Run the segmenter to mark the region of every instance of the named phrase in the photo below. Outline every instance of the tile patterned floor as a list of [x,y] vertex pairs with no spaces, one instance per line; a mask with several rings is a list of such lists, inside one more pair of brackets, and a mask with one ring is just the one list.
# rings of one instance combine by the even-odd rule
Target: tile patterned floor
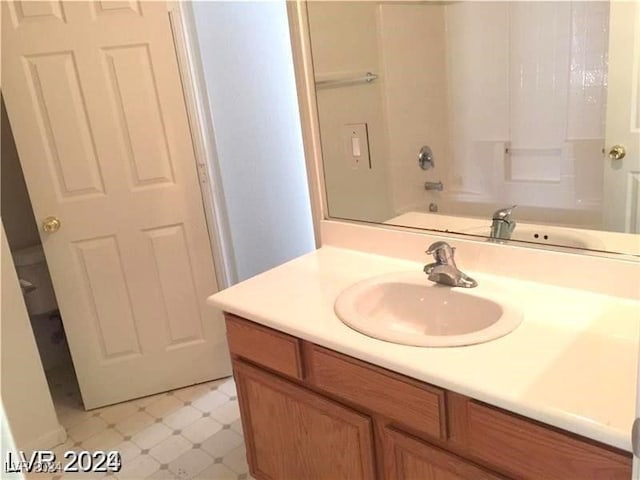
[[66,443],[53,449],[60,459],[66,450],[118,450],[122,456],[122,470],[115,474],[94,474],[70,473],[48,477],[54,480],[105,478],[123,480],[154,479],[251,480],[248,469],[234,381],[230,378],[193,386],[90,411],[83,409],[75,375],[71,368],[59,368],[47,373],[59,420],[66,429],[69,437]]

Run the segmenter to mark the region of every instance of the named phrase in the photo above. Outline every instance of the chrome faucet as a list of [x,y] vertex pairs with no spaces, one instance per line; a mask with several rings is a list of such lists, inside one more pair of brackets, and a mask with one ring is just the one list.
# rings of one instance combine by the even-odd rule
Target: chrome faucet
[[428,190],[443,191],[443,183],[440,181],[436,182],[426,181],[424,185],[425,190]]
[[428,264],[424,267],[424,271],[428,276],[429,280],[438,283],[456,287],[472,288],[477,286],[477,282],[458,269],[455,262],[454,257],[455,248],[443,241],[439,241],[432,244],[425,253],[434,255],[435,262]]
[[512,215],[513,210],[518,206],[513,204],[513,206],[497,210],[493,215],[490,234],[490,238],[493,239],[509,240],[516,226],[515,220],[513,220]]

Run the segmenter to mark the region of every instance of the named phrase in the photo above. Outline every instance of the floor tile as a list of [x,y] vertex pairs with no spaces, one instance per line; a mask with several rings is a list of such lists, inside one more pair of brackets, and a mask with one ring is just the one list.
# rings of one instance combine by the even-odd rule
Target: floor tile
[[81,442],[102,431],[107,428],[107,423],[101,418],[92,416],[71,428],[67,430],[68,435],[77,442]]
[[230,397],[235,396],[237,396],[236,385],[232,377],[223,383],[218,387],[218,391],[225,394]]
[[234,472],[220,462],[211,466],[206,469],[194,477],[195,479],[200,480],[238,480],[238,474]]
[[223,424],[231,424],[240,417],[239,406],[237,400],[233,400],[226,403],[211,411],[211,416],[218,421]]
[[150,449],[173,434],[173,430],[162,423],[154,423],[138,433],[132,436],[132,442],[133,442],[142,449]]
[[211,391],[209,384],[199,384],[177,390],[173,392],[175,397],[181,400],[191,402],[201,397],[210,391]]
[[153,474],[151,476],[147,477],[148,479],[157,480],[175,480],[178,478],[174,473],[167,469],[162,469],[157,471]]
[[84,472],[66,472],[61,478],[61,480],[86,480],[107,479],[109,478],[106,473]]
[[81,406],[77,405],[72,408],[70,407],[58,407],[59,403],[56,403],[56,408],[58,419],[61,425],[67,429],[69,429],[75,426],[85,420],[92,417],[93,413],[89,411],[85,411]]
[[133,436],[156,421],[157,420],[146,412],[138,412],[121,421],[115,425],[115,428],[125,436]]
[[231,424],[231,429],[235,431],[241,435],[243,435],[243,431],[242,422],[240,418],[237,419],[237,420],[232,423]]
[[[234,382],[231,378],[217,380],[90,411],[84,410],[73,371],[67,368],[47,375],[58,416],[69,435],[67,442],[55,448],[54,452],[61,458],[65,450],[114,450],[120,452],[122,459],[122,470],[114,474],[78,473],[56,474],[57,480],[75,479],[136,480],[146,478],[178,480],[196,478],[203,480],[251,480],[247,470]],[[54,480],[52,475],[33,479],[36,480]]]
[[129,462],[141,453],[141,448],[133,442],[129,441],[124,441],[114,447],[114,450],[120,452],[123,466],[125,462]]
[[159,443],[149,451],[149,455],[153,456],[155,459],[164,464],[167,464],[174,460],[189,450],[193,448],[193,444],[180,435],[172,435],[172,436]]
[[209,455],[200,449],[196,448],[193,448],[173,461],[169,465],[169,470],[175,474],[176,478],[185,479],[192,478],[214,463],[214,459]]
[[126,402],[102,408],[97,414],[109,424],[113,424],[117,423],[127,417],[137,412],[138,408],[136,404],[132,402]]
[[82,442],[82,449],[90,451],[103,450],[101,451],[113,450],[116,445],[120,444],[123,440],[123,436],[118,431],[113,428],[108,428]]
[[246,450],[243,444],[237,448],[226,454],[223,458],[223,463],[227,466],[232,470],[239,474],[247,473],[249,470],[246,457]]
[[233,377],[225,377],[207,383],[208,387],[212,390],[216,390],[221,385]]
[[229,430],[222,430],[205,441],[201,443],[201,448],[211,455],[214,459],[223,457],[228,453],[240,446],[243,442],[242,437],[232,430],[228,429]]
[[190,441],[194,443],[201,443],[222,429],[222,425],[220,423],[209,417],[203,417],[182,430],[181,434]]
[[145,407],[145,411],[150,414],[157,418],[161,418],[180,410],[184,405],[184,401],[174,397],[173,395],[164,395],[156,401],[152,403]]
[[202,412],[191,406],[183,406],[181,409],[163,418],[163,423],[164,423],[175,430],[180,430],[188,426],[193,423],[198,419],[202,418]]
[[123,463],[122,470],[116,474],[117,479],[122,480],[139,480],[148,477],[159,469],[160,463],[152,457],[148,455],[139,455],[129,462]]
[[134,400],[135,405],[136,404],[140,407],[145,407],[157,401],[162,397],[166,396],[165,392],[157,394],[139,398]]
[[204,412],[211,412],[217,408],[229,402],[229,397],[221,393],[216,390],[207,392],[205,395],[192,402],[192,406]]
[[56,459],[62,461],[64,458],[64,453],[67,451],[75,450],[73,446],[75,442],[72,438],[68,438],[66,442],[53,448],[53,451],[56,456]]

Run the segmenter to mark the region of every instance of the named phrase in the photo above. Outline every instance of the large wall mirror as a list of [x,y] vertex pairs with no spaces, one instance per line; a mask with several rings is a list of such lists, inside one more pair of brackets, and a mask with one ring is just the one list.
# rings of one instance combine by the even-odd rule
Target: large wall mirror
[[461,233],[492,238],[496,241],[512,240],[640,255],[640,9],[639,1],[586,1],[527,2],[449,1],[439,2],[313,1],[307,3],[308,27],[314,74],[328,212],[330,217]]

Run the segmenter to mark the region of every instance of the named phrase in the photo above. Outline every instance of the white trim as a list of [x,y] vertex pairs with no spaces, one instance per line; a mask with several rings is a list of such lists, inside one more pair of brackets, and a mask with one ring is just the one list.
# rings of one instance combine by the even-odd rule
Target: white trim
[[224,194],[222,184],[215,138],[215,133],[203,72],[192,9],[189,2],[168,2],[169,13],[188,116],[200,183],[204,208],[215,267],[215,271],[218,287],[223,290],[237,282],[237,274]]
[[301,126],[307,171],[310,199],[316,246],[322,246],[321,222],[328,218],[327,213],[328,212],[323,168],[320,135],[319,121],[315,91],[315,77],[313,69],[306,1],[302,0],[287,1],[287,9],[298,98],[300,112]]

